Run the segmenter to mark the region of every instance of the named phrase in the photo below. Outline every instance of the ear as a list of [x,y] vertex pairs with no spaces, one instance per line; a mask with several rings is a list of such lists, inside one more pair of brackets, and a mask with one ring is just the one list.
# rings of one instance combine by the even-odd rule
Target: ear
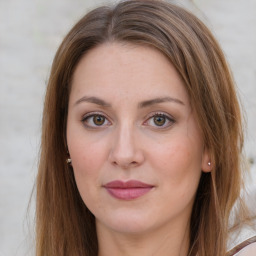
[[208,149],[205,148],[202,155],[201,169],[202,171],[208,173],[206,172],[211,172],[213,167],[213,158],[212,158],[210,153]]

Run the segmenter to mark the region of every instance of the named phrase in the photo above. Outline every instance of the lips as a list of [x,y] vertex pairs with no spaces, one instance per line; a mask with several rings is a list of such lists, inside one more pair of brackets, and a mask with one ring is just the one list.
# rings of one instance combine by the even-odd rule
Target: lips
[[118,180],[116,180],[106,184],[103,186],[107,191],[110,195],[118,199],[125,200],[130,200],[138,198],[144,195],[150,191],[154,186],[150,184],[148,184],[135,180],[131,180],[126,182]]

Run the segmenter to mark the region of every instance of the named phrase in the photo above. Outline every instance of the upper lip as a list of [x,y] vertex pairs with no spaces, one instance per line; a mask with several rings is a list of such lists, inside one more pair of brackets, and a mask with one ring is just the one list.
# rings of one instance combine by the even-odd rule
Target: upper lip
[[129,188],[141,188],[154,187],[153,185],[149,184],[136,180],[123,181],[119,180],[115,180],[105,184],[104,187],[109,188],[124,188],[122,189]]

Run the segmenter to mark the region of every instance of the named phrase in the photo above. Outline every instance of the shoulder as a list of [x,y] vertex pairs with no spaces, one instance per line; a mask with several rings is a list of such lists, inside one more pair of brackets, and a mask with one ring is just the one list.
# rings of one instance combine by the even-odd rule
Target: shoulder
[[255,256],[256,254],[256,236],[255,236],[246,240],[240,244],[235,247],[226,254],[229,256]]
[[248,245],[241,250],[236,254],[234,255],[237,256],[255,256],[256,254],[256,242],[252,243]]

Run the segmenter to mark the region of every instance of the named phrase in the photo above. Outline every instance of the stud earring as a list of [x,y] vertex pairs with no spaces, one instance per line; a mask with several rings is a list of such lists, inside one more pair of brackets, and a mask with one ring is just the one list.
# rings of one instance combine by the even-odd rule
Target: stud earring
[[67,157],[66,162],[68,165],[72,165],[72,159],[71,161],[70,155],[68,149],[67,150],[67,156],[68,158]]
[[206,163],[209,165],[207,166],[211,166],[211,162]]

